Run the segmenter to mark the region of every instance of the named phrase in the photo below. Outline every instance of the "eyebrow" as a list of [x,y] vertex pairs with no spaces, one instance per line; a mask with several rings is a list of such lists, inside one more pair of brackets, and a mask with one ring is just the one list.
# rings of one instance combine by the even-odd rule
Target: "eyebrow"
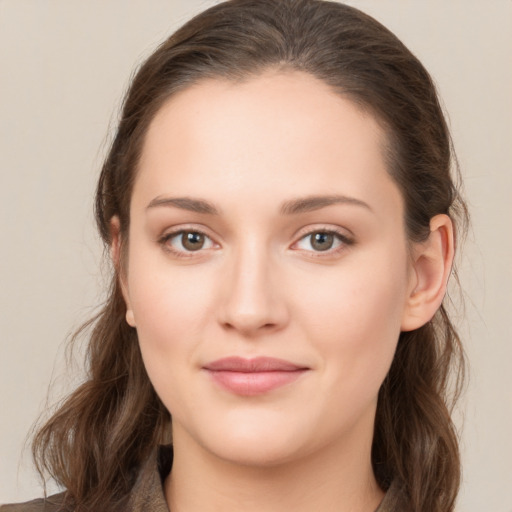
[[[342,195],[329,195],[323,196],[314,195],[287,201],[282,204],[279,212],[283,215],[291,215],[318,210],[335,204],[339,204],[359,206],[371,211],[373,210],[367,203],[359,199]],[[155,197],[148,205],[146,209],[157,207],[167,207],[169,206],[201,214],[220,215],[220,210],[212,203],[206,200],[187,197]]]
[[336,204],[341,204],[358,206],[372,211],[371,207],[365,202],[359,199],[342,195],[328,195],[326,196],[309,196],[288,201],[287,201],[281,206],[280,213],[286,215],[290,215],[313,211]]
[[186,197],[169,198],[167,197],[155,197],[148,205],[146,209],[162,206],[173,206],[182,209],[202,214],[219,215],[220,213],[218,209],[211,203],[205,200]]

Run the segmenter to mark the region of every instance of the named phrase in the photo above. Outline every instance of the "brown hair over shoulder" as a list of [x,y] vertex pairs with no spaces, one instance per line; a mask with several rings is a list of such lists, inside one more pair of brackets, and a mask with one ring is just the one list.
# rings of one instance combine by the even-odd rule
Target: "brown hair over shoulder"
[[[110,244],[110,222],[114,216],[119,216],[122,239],[127,242],[131,193],[146,132],[155,114],[173,94],[208,77],[242,81],[271,68],[297,70],[311,74],[371,114],[381,123],[387,136],[388,170],[404,197],[406,231],[411,241],[421,241],[428,236],[430,219],[441,212],[450,216],[462,233],[468,214],[454,182],[457,168],[449,132],[432,79],[417,58],[385,27],[359,10],[339,3],[316,0],[233,0],[216,5],[195,17],[167,40],[141,65],[126,95],[117,132],[101,172],[96,195],[96,215],[98,227],[107,249]],[[67,489],[67,500],[79,510],[112,510],[132,488],[137,470],[156,444],[167,442],[171,417],[156,394],[145,371],[135,330],[125,322],[126,308],[114,268],[109,296],[102,310],[88,325],[92,327],[87,355],[87,380],[67,398],[34,438],[33,452],[37,467]],[[460,340],[443,305],[433,319],[418,330],[401,333],[394,361],[379,393],[372,453],[374,472],[383,490],[394,480],[399,481],[411,509],[417,512],[453,512],[460,479],[460,462],[457,437],[451,418],[451,407],[458,396],[463,376],[464,360]]]

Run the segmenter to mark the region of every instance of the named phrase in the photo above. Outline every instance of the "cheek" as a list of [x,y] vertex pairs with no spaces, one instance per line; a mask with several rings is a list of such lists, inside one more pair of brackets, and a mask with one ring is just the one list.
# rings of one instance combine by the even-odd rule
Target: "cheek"
[[130,255],[129,277],[128,282],[130,305],[134,314],[140,347],[147,372],[162,400],[168,405],[169,395],[180,381],[183,371],[191,362],[205,326],[211,307],[211,288],[207,270],[192,266],[177,267],[170,265],[166,258],[153,249],[145,250],[142,243]]
[[[406,260],[403,255],[398,254],[394,264],[386,264],[386,258],[369,258],[366,265],[362,260],[357,260],[360,264],[348,267],[342,272],[337,269],[319,279],[317,275],[307,288],[308,293],[304,294],[296,316],[302,324],[302,330],[306,330],[309,339],[313,340],[322,356],[322,362],[329,377],[329,381],[335,389],[345,390],[348,395],[358,396],[365,392],[376,394],[391,365],[399,335],[402,316],[406,298],[407,281]],[[336,389],[335,383],[344,385]]]
[[193,366],[208,312],[209,292],[203,276],[193,272],[172,272],[168,266],[148,265],[144,258],[138,259],[145,264],[140,265],[134,256],[129,285],[141,353],[147,373],[158,395],[168,410],[173,414],[193,407],[195,398],[191,394],[189,369]]

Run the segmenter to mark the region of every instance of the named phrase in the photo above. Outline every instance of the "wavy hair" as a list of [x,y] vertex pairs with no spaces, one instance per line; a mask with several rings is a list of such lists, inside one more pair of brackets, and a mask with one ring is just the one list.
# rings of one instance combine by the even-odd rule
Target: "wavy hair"
[[[268,69],[297,70],[313,75],[372,115],[381,123],[387,136],[387,170],[400,189],[405,203],[405,225],[410,241],[422,241],[428,236],[430,219],[439,213],[448,214],[462,233],[467,220],[467,210],[456,185],[459,173],[447,124],[432,79],[418,59],[390,31],[368,15],[343,4],[318,0],[234,0],[218,4],[195,17],[159,46],[135,74],[125,98],[117,131],[103,166],[97,188],[95,208],[98,228],[107,249],[111,242],[110,222],[115,215],[120,219],[121,238],[128,241],[129,203],[146,132],[155,114],[173,94],[209,77],[241,82]],[[110,292],[102,310],[89,324],[92,329],[87,351],[87,379],[69,396],[36,435],[32,446],[37,468],[66,488],[66,500],[78,511],[96,509],[113,510],[131,490],[139,467],[156,445],[164,442],[172,419],[153,389],[144,367],[135,330],[127,325],[117,269],[113,269]],[[401,333],[392,365],[379,393],[372,452],[373,469],[381,488],[387,489],[392,481],[399,482],[409,510],[417,512],[453,512],[460,481],[460,462],[457,434],[451,419],[451,408],[460,391],[464,372],[464,358],[460,340],[444,305],[430,322],[415,331]]]

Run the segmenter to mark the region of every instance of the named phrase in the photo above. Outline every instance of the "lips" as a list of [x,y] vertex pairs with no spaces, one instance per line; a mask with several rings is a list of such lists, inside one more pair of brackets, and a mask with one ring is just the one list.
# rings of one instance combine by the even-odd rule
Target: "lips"
[[310,369],[285,360],[267,357],[261,357],[249,359],[238,357],[227,357],[207,364],[203,368],[217,385],[232,393],[244,396],[253,396],[267,393],[293,382]]

